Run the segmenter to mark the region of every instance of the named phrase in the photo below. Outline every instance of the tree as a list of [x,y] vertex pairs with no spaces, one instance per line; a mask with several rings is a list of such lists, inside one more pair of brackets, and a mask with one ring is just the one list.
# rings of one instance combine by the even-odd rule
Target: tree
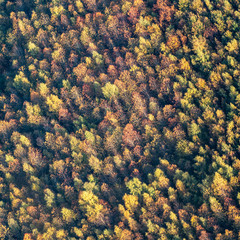
[[43,118],[41,116],[41,110],[39,106],[40,105],[33,105],[28,102],[25,103],[25,104],[28,117],[28,122],[32,124],[40,124],[42,122]]
[[132,100],[134,104],[134,107],[141,117],[146,117],[147,115],[147,110],[145,98],[144,100],[139,93],[135,92],[132,95]]
[[29,19],[28,19],[24,17],[23,19],[19,19],[18,24],[18,26],[23,36],[28,39],[29,38],[34,34],[34,29],[31,25]]
[[56,49],[52,54],[53,61],[54,60],[57,62],[55,63],[64,64],[66,63],[66,57],[65,59],[66,54],[64,49],[61,45],[57,44],[56,43],[55,49]]
[[137,211],[137,210],[139,206],[138,197],[134,195],[130,195],[126,194],[123,197],[124,203],[127,209],[128,210],[129,210],[131,214],[132,214]]
[[225,214],[221,205],[217,200],[216,198],[212,197],[209,198],[210,207],[217,219],[221,220],[219,221],[224,221],[226,216],[225,215]]
[[174,35],[170,35],[168,38],[167,42],[167,46],[172,50],[174,51],[179,49],[180,47],[180,42],[178,36]]
[[22,94],[27,95],[29,92],[31,85],[32,85],[28,79],[22,71],[20,71],[19,74],[18,74],[15,76],[13,86]]
[[33,167],[38,168],[36,169],[41,169],[46,165],[46,161],[44,157],[42,155],[40,151],[31,147],[30,147],[28,151],[28,154],[29,160]]
[[87,68],[86,68],[85,64],[79,64],[78,66],[73,69],[73,71],[77,78],[78,79],[80,80],[84,78],[87,72]]
[[130,147],[133,147],[140,143],[140,135],[133,129],[133,125],[131,124],[127,124],[124,129],[123,132],[123,134],[122,139],[124,144]]
[[46,103],[49,107],[49,111],[52,112],[56,112],[54,113],[60,112],[58,111],[62,108],[60,107],[63,107],[63,102],[62,100],[58,98],[59,97],[53,94],[51,94],[48,98],[47,96]]
[[174,10],[174,5],[170,6],[169,7],[169,2],[165,0],[158,0],[156,6],[156,7],[159,11],[159,20],[160,26],[165,26],[166,23],[170,24],[169,23],[171,22],[173,13],[174,13],[175,9]]
[[88,219],[88,221],[99,226],[105,226],[109,225],[110,221],[109,217],[110,213],[108,208],[102,204],[100,202],[99,198],[91,191],[82,191],[84,192],[80,192],[79,198],[79,202],[81,209],[83,209]]
[[48,36],[48,35],[47,31],[45,31],[41,28],[40,28],[37,35],[37,40],[40,45],[41,46],[45,48],[46,47],[49,45]]
[[110,99],[113,97],[117,97],[119,93],[119,90],[117,86],[108,82],[103,88],[102,86],[102,91],[105,98]]
[[231,54],[237,54],[239,52],[239,48],[238,41],[235,39],[233,39],[230,43],[229,41],[226,47],[225,47],[227,51]]
[[89,164],[94,171],[96,173],[100,173],[102,169],[102,162],[97,158],[92,155],[91,156],[89,159]]
[[29,42],[28,45],[28,50],[30,54],[34,57],[36,57],[39,52],[40,52],[40,48],[34,43],[33,42]]
[[8,121],[1,121],[0,119],[0,136],[4,138],[5,139],[7,137],[9,137],[14,129],[16,130],[17,124],[15,120],[11,119],[8,123]]
[[55,206],[56,202],[55,201],[55,194],[48,188],[44,190],[44,198],[46,202],[46,206],[50,208],[53,208],[51,207]]
[[127,188],[129,189],[131,194],[135,196],[141,196],[145,186],[146,189],[146,185],[141,182],[138,178],[133,178],[133,179],[126,183]]
[[33,240],[32,235],[31,233],[25,233],[24,236],[23,240]]
[[[97,10],[97,5],[96,0],[92,0],[88,1],[86,0],[82,0],[85,5],[87,8],[89,10],[93,12],[96,12]],[[78,5],[80,5],[79,3]]]
[[222,198],[224,198],[229,197],[232,190],[230,186],[228,184],[227,180],[223,178],[220,174],[216,172],[214,176],[213,182],[212,184],[212,188],[216,196],[218,196]]
[[105,136],[105,140],[104,145],[106,150],[115,155],[117,155],[117,153],[120,149],[120,145],[122,141],[122,129],[119,127],[117,127],[111,134],[110,131],[107,132]]
[[[63,207],[61,211],[63,220],[68,224],[72,223],[76,218],[76,215],[73,211],[73,210],[65,208],[64,209]],[[60,233],[59,234],[60,236]]]

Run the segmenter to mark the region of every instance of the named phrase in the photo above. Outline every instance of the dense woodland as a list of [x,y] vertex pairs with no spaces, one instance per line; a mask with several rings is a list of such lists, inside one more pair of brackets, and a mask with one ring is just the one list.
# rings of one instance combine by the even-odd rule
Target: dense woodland
[[96,239],[146,240],[195,240],[229,240],[240,239],[240,46],[240,0],[0,0],[0,240],[59,240]]

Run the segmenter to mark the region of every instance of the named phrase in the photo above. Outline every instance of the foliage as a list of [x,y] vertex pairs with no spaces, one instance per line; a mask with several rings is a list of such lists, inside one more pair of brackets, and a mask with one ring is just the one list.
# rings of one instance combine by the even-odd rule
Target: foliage
[[113,1],[93,0],[22,0],[14,1],[0,0],[0,239],[49,240],[62,239],[107,239],[111,240],[154,239],[240,239],[240,195],[239,191],[240,167],[240,67],[239,49],[240,31],[239,0],[174,0],[117,0]]

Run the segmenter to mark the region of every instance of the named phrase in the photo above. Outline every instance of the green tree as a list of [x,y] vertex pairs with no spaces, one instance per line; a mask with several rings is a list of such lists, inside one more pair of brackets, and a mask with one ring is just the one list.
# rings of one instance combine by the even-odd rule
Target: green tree
[[117,86],[108,82],[103,88],[102,86],[102,91],[105,98],[110,99],[113,97],[117,97],[119,93],[119,90]]
[[29,93],[30,88],[32,85],[28,79],[22,71],[21,71],[15,76],[14,80],[13,85],[21,94],[28,95]]
[[[63,207],[61,211],[63,220],[68,224],[73,222],[76,218],[76,215],[73,211],[73,210],[65,208],[64,209]],[[61,231],[59,234],[60,236]]]

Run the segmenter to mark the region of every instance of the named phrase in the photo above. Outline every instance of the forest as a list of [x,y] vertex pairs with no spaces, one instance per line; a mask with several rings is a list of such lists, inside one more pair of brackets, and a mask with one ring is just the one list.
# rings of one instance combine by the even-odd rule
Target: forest
[[240,240],[240,43],[240,0],[0,0],[0,240],[196,240]]

